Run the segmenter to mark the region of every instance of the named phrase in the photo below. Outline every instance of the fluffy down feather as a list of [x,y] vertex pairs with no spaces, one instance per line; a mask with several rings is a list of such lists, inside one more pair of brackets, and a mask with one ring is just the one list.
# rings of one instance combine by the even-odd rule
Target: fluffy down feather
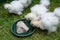
[[46,13],[43,15],[42,15],[40,20],[32,20],[31,23],[32,25],[39,28],[43,30],[45,29],[48,30],[49,33],[55,32],[57,30],[57,26],[59,22],[59,20],[57,16],[54,16],[56,15],[52,12],[48,12]]
[[54,10],[55,15],[59,18],[60,21],[60,7],[56,8]]
[[47,12],[49,11],[46,7],[42,5],[37,4],[35,5],[31,8],[31,12],[34,12],[38,14],[36,15],[42,15]]
[[50,0],[41,0],[40,3],[41,4],[47,7],[50,5]]
[[38,18],[36,14],[37,13],[31,13],[33,12],[29,13],[24,17],[28,20],[37,20]]
[[9,10],[10,13],[14,13],[20,15],[22,14],[22,12],[24,9],[23,5],[18,1],[13,1],[9,4],[5,4],[4,7],[4,8]]
[[44,14],[41,20],[43,25],[44,25],[45,29],[46,29],[50,32],[55,32],[57,30],[57,26],[59,22],[58,17],[57,17],[49,12],[50,13],[46,13],[45,16]]
[[26,7],[27,7],[31,4],[32,0],[14,0],[16,1],[20,1],[20,4],[21,2],[23,6]]

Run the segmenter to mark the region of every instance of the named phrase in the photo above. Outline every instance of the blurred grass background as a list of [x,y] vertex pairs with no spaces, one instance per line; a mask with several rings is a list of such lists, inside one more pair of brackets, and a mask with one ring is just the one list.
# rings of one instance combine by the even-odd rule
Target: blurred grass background
[[[30,12],[30,7],[31,7],[36,4],[38,4],[40,0],[32,0],[32,4],[27,8],[24,10],[22,15],[20,16],[13,14],[8,14],[10,13],[6,10],[5,10],[3,5],[6,3],[8,3],[12,1],[13,0],[6,0],[5,2],[1,3],[0,4],[0,40],[60,40],[60,25],[59,23],[58,28],[56,32],[50,35],[46,35],[46,33],[45,32],[41,30],[36,28],[35,34],[34,32],[33,35],[26,37],[23,38],[14,36],[11,32],[10,29],[12,24],[16,21],[20,19],[24,18],[25,15]],[[49,7],[49,10],[52,11],[57,7],[60,7],[60,0],[50,0],[51,4]]]

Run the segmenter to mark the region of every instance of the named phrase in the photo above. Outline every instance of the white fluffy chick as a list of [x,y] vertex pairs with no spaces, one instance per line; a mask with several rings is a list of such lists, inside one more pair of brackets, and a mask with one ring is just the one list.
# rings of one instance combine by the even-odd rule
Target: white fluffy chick
[[30,12],[32,13],[28,13],[25,17],[25,19],[30,20],[37,20],[38,18],[36,14],[37,13]]
[[23,6],[26,7],[27,7],[31,4],[32,0],[14,0],[16,1],[20,1],[20,4],[21,2]]
[[57,26],[59,22],[59,21],[58,17],[57,17],[53,15],[49,13],[51,12],[49,12],[43,15],[41,20],[43,25],[44,25],[44,28],[47,29],[49,34],[56,31],[57,30]]
[[40,0],[40,4],[41,4],[47,7],[50,5],[50,0]]
[[54,10],[55,15],[59,18],[60,21],[60,7],[56,8]]
[[10,13],[14,13],[20,15],[22,14],[22,12],[24,9],[23,5],[18,1],[13,1],[9,4],[5,4],[4,7],[4,8],[9,10]]
[[25,24],[23,21],[19,21],[16,26],[17,26],[17,33],[20,33],[27,32],[29,29]]
[[45,13],[49,11],[46,7],[42,5],[37,4],[35,5],[31,8],[31,12],[34,12],[38,14],[36,15],[40,15],[39,16],[44,14]]
[[56,15],[52,12],[48,12],[46,13],[43,15],[42,15],[40,20],[32,20],[31,23],[32,25],[39,28],[43,30],[46,30],[44,29],[48,30],[48,34],[49,34],[56,31],[57,30],[57,26],[59,22],[59,20],[57,16],[54,16]]

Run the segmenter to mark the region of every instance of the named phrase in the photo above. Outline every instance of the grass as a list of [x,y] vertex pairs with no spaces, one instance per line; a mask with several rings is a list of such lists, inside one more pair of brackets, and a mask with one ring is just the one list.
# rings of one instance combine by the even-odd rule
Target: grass
[[[50,35],[46,35],[45,32],[39,29],[36,29],[36,30],[34,34],[28,37],[20,38],[22,37],[17,37],[12,34],[10,30],[12,23],[13,23],[18,20],[24,18],[25,15],[30,12],[30,7],[31,7],[36,4],[39,3],[39,0],[31,0],[33,1],[31,5],[22,12],[24,13],[20,16],[12,14],[9,14],[7,10],[4,9],[3,5],[7,2],[10,2],[12,0],[7,0],[7,1],[3,3],[0,3],[0,40],[60,40],[60,25],[58,25],[58,28],[56,32]],[[51,0],[51,5],[49,7],[50,11],[53,11],[55,8],[60,6],[60,0]]]

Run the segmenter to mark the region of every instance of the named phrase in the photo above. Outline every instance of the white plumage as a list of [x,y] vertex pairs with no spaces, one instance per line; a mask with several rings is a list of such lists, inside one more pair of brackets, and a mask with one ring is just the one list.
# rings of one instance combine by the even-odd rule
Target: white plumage
[[60,7],[56,8],[54,10],[55,15],[59,18],[60,21]]
[[5,4],[4,7],[6,10],[7,8],[10,13],[14,13],[20,15],[21,15],[23,10],[24,10],[24,6],[18,1],[13,1],[9,4]]
[[59,21],[58,17],[54,16],[55,15],[50,15],[50,13],[48,13],[44,15],[41,20],[46,29],[50,32],[55,32],[57,28],[57,26],[59,22]]
[[20,1],[20,4],[21,2],[23,6],[26,7],[27,7],[31,4],[32,0],[14,0],[16,1]]
[[38,14],[36,15],[42,15],[47,12],[49,11],[45,6],[38,4],[34,5],[31,9],[31,12],[34,12]]
[[40,3],[41,4],[47,7],[50,5],[50,0],[41,0]]
[[21,15],[23,10],[24,10],[24,8],[29,6],[31,4],[31,0],[21,0],[17,1],[12,1],[12,2],[8,4],[8,3],[4,5],[4,7],[6,10],[7,8],[10,13],[14,13],[20,15]]
[[31,4],[32,0],[18,0],[22,2],[20,3],[22,3],[24,7],[27,7]]
[[36,21],[32,20],[31,23],[32,25],[36,27],[38,27],[43,30],[45,29],[48,30],[48,33],[51,33],[56,31],[57,30],[57,26],[59,22],[59,20],[57,16],[55,16],[55,14],[51,12],[49,12],[45,13],[44,15],[42,15],[40,20],[34,20]]
[[[57,16],[59,16],[60,18],[60,13],[59,15],[60,11],[59,13],[60,8],[57,8],[53,11],[55,12],[49,12],[48,8],[47,8],[50,4],[50,0],[41,0],[40,3],[41,4],[37,4],[32,7],[31,7],[30,11],[31,9],[31,13],[29,13],[24,17],[27,19],[31,20],[31,25],[33,25],[35,27],[39,28],[43,30],[46,30],[44,29],[48,30],[48,33],[51,33],[56,31],[57,30],[57,26],[59,22],[59,20]],[[58,14],[57,15],[57,13],[58,13]]]
[[30,13],[29,13],[24,17],[28,20],[34,20],[38,19],[37,15],[35,15],[37,14],[32,12]]

